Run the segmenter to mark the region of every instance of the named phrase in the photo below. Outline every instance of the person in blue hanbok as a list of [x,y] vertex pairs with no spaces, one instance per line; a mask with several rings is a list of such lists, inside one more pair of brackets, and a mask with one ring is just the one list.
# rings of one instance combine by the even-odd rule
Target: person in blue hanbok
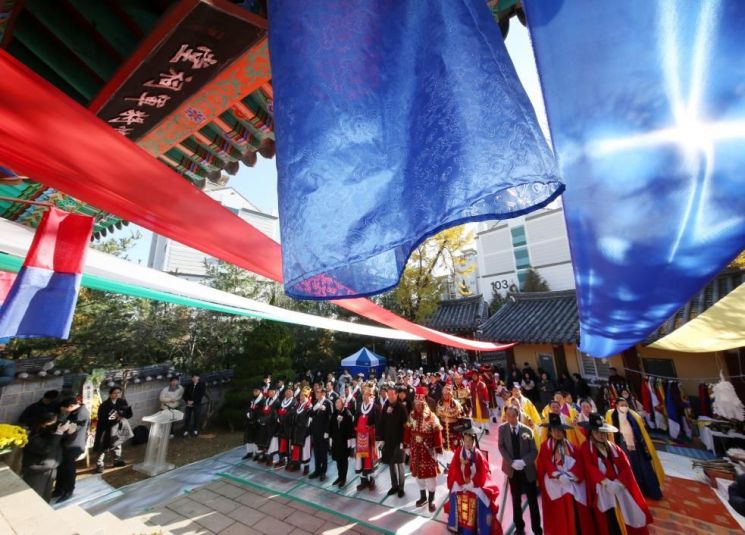
[[655,448],[645,428],[644,423],[640,415],[629,408],[628,400],[620,396],[616,401],[616,408],[608,411],[605,420],[619,430],[613,434],[613,441],[620,446],[628,456],[634,475],[644,497],[656,500],[662,499],[662,492],[661,488],[664,482],[664,473]]

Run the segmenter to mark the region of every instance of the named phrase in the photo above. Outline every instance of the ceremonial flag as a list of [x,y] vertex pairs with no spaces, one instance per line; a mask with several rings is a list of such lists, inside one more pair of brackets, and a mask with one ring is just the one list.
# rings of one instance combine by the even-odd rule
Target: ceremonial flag
[[86,253],[93,227],[93,219],[88,216],[73,214],[51,207],[43,216],[38,227],[24,264],[12,285],[5,301],[0,309],[0,338],[7,337],[29,338],[44,337],[68,338],[79,290]]
[[278,182],[285,294],[300,299],[344,298],[374,294],[396,286],[410,253],[429,236],[463,222],[517,217],[546,206],[564,190],[558,169],[504,45],[500,30],[484,0],[373,1],[362,4],[345,0],[326,0],[321,10],[316,2],[269,1],[270,53],[275,106]]
[[640,343],[695,295],[741,251],[745,242],[745,90],[744,38],[745,2],[738,0],[676,1],[662,0],[627,0],[622,2],[537,0],[524,2],[553,141],[567,189],[563,199],[579,306],[581,350],[595,357],[608,357]]
[[15,273],[0,271],[0,306],[4,302],[16,277]]

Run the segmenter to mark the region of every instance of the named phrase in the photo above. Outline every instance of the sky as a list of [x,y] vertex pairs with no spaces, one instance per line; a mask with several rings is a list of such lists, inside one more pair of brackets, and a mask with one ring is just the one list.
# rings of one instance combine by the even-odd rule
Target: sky
[[[528,32],[514,17],[511,23],[506,45],[520,79],[536,111],[539,123],[544,133],[548,138],[548,126],[538,77]],[[230,179],[228,186],[234,188],[251,202],[263,211],[278,216],[277,191],[277,176],[275,159],[267,160],[259,156],[256,166],[251,168],[242,165],[238,173]],[[147,265],[152,236],[152,232],[132,224],[113,234],[115,238],[128,237],[133,232],[139,232],[141,237],[129,253],[129,261]]]

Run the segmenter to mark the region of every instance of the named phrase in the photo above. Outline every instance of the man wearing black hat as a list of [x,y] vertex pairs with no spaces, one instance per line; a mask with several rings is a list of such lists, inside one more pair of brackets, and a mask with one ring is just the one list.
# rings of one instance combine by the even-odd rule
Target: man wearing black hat
[[473,426],[472,419],[460,420],[456,430],[463,438],[463,444],[457,447],[448,470],[447,485],[450,492],[448,500],[445,505],[445,512],[448,516],[448,529],[454,532],[478,535],[502,535],[502,530],[497,517],[498,510],[497,501],[499,493],[498,487],[491,478],[488,460],[478,446],[478,437],[481,431]]
[[524,535],[525,529],[521,504],[522,493],[527,495],[533,533],[537,535],[542,535],[540,511],[537,500],[537,491],[536,482],[537,476],[535,463],[537,456],[537,450],[533,432],[530,428],[519,421],[520,411],[512,406],[506,406],[505,411],[506,423],[501,425],[498,432],[498,440],[499,448],[502,458],[502,470],[508,478],[512,500],[513,514],[516,530],[514,535]]
[[[635,479],[628,458],[621,447],[609,441],[609,434],[619,432],[618,428],[606,423],[600,414],[592,413],[587,422],[582,423],[589,431],[589,438],[581,447],[582,462],[585,472],[588,506],[590,508],[595,526],[594,533],[601,535],[619,535],[623,533],[630,535],[645,535],[649,533],[647,526],[654,520]],[[626,526],[620,526],[621,519]]]
[[562,519],[562,522],[546,522],[544,529],[545,535],[570,535],[590,533],[594,532],[592,517],[587,506],[587,496],[584,473],[580,455],[580,450],[567,439],[567,431],[573,428],[563,422],[560,415],[555,413],[549,413],[546,423],[540,425],[548,430],[548,437],[542,444],[537,462],[538,481],[541,492],[542,509],[544,519]]

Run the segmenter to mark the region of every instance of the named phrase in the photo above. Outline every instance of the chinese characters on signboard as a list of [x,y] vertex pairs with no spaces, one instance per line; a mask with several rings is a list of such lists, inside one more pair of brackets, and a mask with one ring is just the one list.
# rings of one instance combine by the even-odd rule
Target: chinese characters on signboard
[[[237,58],[267,34],[266,30],[257,26],[238,12],[228,12],[219,8],[219,2],[208,3],[199,1],[181,20],[176,27],[158,27],[154,32],[162,31],[164,36],[160,43],[147,51],[143,60],[129,71],[123,81],[107,86],[91,105],[94,112],[118,132],[134,140],[139,139],[200,90],[222,69]],[[192,109],[188,117],[193,121],[206,117],[198,110]]]
[[[136,97],[128,96],[123,99],[127,101],[134,101],[133,108],[120,112],[118,116],[108,120],[117,131],[124,135],[128,135],[133,132],[132,124],[143,124],[150,115],[145,109],[150,108],[163,108],[171,98],[170,92],[181,92],[186,84],[192,81],[193,77],[188,75],[190,69],[199,69],[208,68],[218,63],[211,49],[205,46],[192,47],[188,44],[182,44],[180,48],[170,60],[167,73],[160,72],[158,77],[147,81],[143,84],[143,88],[151,88],[157,90],[150,93],[145,89]],[[188,65],[179,65],[186,62]],[[178,64],[174,68],[172,64]]]

